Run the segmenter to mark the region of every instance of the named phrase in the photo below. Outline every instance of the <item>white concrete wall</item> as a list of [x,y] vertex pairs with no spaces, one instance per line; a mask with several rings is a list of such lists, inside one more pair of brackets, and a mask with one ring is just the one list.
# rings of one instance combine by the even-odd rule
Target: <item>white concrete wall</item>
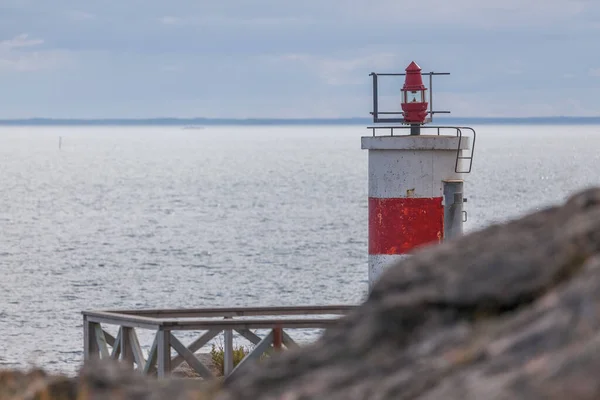
[[[387,136],[363,137],[361,141],[362,148],[368,150],[368,192],[370,198],[428,198],[443,197],[443,180],[462,179],[463,174],[455,172],[459,138],[455,136],[419,135],[421,136]],[[389,255],[385,254],[370,254],[368,271],[369,281],[369,291],[388,265],[411,256],[404,254]],[[468,150],[470,143],[469,138],[462,137],[461,149]],[[459,171],[463,169],[459,163]]]

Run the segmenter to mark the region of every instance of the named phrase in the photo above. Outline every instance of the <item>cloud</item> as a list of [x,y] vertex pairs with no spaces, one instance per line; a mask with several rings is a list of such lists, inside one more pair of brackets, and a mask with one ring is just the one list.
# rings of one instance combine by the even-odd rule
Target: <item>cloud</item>
[[239,16],[224,14],[216,14],[193,15],[184,17],[169,16],[163,16],[158,19],[161,24],[168,25],[185,25],[194,27],[212,27],[223,28],[227,27],[240,28],[252,28],[260,30],[281,27],[299,26],[312,22],[304,18],[289,16],[291,17],[276,16],[278,17],[254,16]]
[[53,69],[63,65],[68,62],[70,58],[68,52],[57,50],[36,50],[35,48],[43,44],[45,40],[30,38],[28,34],[21,34],[10,39],[0,40],[0,71],[26,72]]
[[176,17],[172,16],[164,16],[160,18],[159,19],[160,23],[166,25],[174,25],[179,23],[182,21],[181,18]]
[[0,50],[10,51],[10,50],[19,48],[36,46],[44,43],[44,41],[40,39],[29,39],[29,34],[21,34],[14,37],[15,38],[0,41]]
[[566,91],[560,98],[551,96],[553,88],[538,90],[521,90],[517,98],[510,93],[493,92],[483,93],[436,92],[434,96],[436,103],[435,108],[443,108],[451,111],[453,115],[469,117],[502,117],[565,116],[573,115],[580,116],[598,116],[596,104],[593,100],[596,95],[595,89]]
[[556,23],[578,16],[595,7],[594,3],[588,0],[504,0],[500,1],[462,0],[449,1],[429,0],[423,0],[415,2],[391,0],[369,1],[357,0],[352,2],[354,6],[343,8],[343,14],[351,18],[375,21],[382,23],[397,21],[400,15],[403,23],[411,26],[420,25],[426,20],[429,27],[431,23],[447,25],[486,28],[525,26],[529,27],[542,26],[551,26]]
[[160,71],[161,70],[165,72],[174,73],[182,72],[184,70],[183,66],[175,64],[167,64],[160,67]]
[[[29,0],[0,0],[0,87],[18,94],[0,104],[0,118],[18,114],[78,116],[101,114],[105,116],[202,115],[218,117],[239,116],[367,116],[370,110],[371,72],[400,72],[414,59],[427,71],[449,72],[453,75],[434,79],[436,109],[450,109],[453,115],[498,115],[590,113],[600,109],[600,55],[593,51],[600,28],[600,2],[595,0],[456,0],[450,3],[437,0],[404,1],[392,0],[305,0],[301,2],[274,0],[191,1],[187,0],[107,0],[84,3],[67,0],[44,2]],[[380,95],[390,95],[389,107],[398,107],[397,97],[401,81],[381,78]]]
[[77,10],[71,10],[66,12],[66,14],[71,20],[76,21],[87,21],[91,20],[96,19],[96,15],[85,11]]
[[319,78],[326,84],[335,86],[340,85],[360,85],[368,81],[367,76],[370,71],[391,68],[397,68],[400,57],[394,53],[368,53],[360,55],[335,57],[306,54],[296,54],[292,53],[279,55],[270,58],[275,62],[284,63],[299,64],[309,70]]

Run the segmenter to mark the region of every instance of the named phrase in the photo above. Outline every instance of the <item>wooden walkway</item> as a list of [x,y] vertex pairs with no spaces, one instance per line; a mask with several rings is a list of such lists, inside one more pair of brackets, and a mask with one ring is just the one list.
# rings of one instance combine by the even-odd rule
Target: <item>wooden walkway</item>
[[[334,306],[262,307],[183,309],[83,311],[84,341],[84,356],[86,360],[94,357],[118,359],[144,374],[155,375],[161,378],[167,376],[185,361],[197,374],[206,379],[214,378],[213,374],[198,358],[195,353],[217,336],[222,334],[224,339],[224,367],[226,380],[242,367],[257,360],[263,355],[285,348],[290,348],[298,346],[285,330],[293,329],[326,328],[356,306],[338,305]],[[233,363],[233,331],[249,341],[256,347],[234,368]],[[154,340],[147,355],[142,351],[136,329],[146,329],[155,331]],[[173,335],[173,331],[203,331],[199,337],[186,346]],[[103,325],[118,326],[118,334],[114,337],[104,329]],[[258,336],[254,331],[258,329],[270,332],[264,337]],[[172,358],[171,349],[178,354]]]

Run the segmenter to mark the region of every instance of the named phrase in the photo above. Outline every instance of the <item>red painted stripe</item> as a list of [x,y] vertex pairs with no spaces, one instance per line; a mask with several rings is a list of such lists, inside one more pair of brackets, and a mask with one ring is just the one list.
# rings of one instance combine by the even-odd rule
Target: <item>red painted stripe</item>
[[403,254],[419,246],[436,242],[440,242],[443,236],[443,212],[442,197],[434,198],[369,198],[369,254]]

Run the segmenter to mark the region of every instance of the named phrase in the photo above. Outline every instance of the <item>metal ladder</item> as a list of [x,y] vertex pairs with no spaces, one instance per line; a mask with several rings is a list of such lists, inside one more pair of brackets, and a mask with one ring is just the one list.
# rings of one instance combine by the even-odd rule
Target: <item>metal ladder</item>
[[[474,129],[469,127],[455,127],[457,133],[457,137],[459,137],[455,166],[455,173],[470,173],[472,168],[474,153],[476,137],[476,133]],[[468,156],[462,156],[461,153],[462,152],[461,148],[463,137],[463,130],[472,132],[472,143],[470,151]],[[468,169],[463,170],[459,170],[459,160],[468,160]],[[470,137],[469,135],[464,137]]]

